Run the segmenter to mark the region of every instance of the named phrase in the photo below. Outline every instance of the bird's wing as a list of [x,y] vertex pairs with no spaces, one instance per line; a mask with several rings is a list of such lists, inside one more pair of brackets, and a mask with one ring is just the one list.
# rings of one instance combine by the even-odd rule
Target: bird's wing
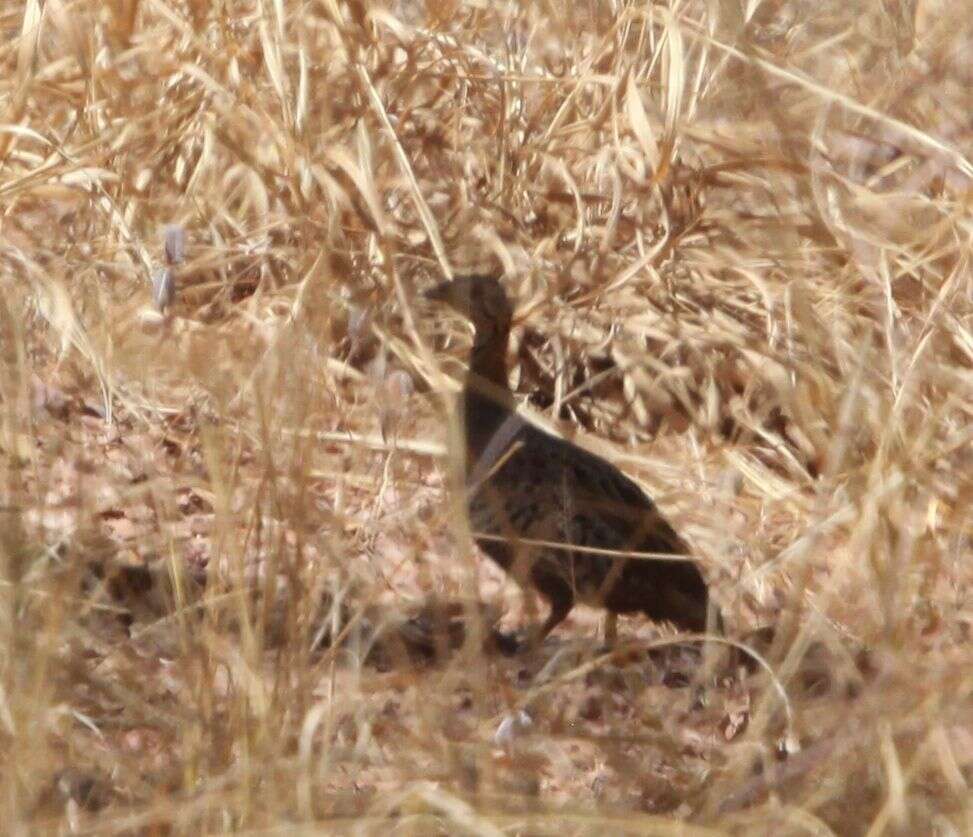
[[572,494],[575,514],[587,518],[581,525],[591,522],[590,518],[598,518],[598,530],[615,532],[615,537],[608,538],[603,534],[602,540],[617,543],[619,548],[632,551],[672,554],[686,554],[689,548],[661,513],[650,497],[632,480],[608,462],[571,444],[571,450],[564,453],[565,481],[573,485],[566,491]]

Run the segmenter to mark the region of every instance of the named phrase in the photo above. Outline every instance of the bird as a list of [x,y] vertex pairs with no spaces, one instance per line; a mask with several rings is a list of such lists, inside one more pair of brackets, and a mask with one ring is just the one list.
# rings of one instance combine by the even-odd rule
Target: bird
[[[654,621],[666,621],[685,631],[705,633],[710,607],[709,588],[687,545],[644,491],[631,479],[606,460],[533,424],[518,413],[508,379],[507,352],[514,308],[497,275],[463,275],[438,284],[423,294],[427,300],[449,307],[472,323],[475,332],[460,400],[465,488],[470,529],[477,546],[523,588],[535,590],[550,608],[546,621],[528,631],[528,644],[536,648],[579,603],[607,610],[606,637],[611,644],[617,638],[617,614],[642,613]],[[714,626],[722,631],[722,619],[714,607]],[[651,553],[653,557],[640,557],[635,553]]]

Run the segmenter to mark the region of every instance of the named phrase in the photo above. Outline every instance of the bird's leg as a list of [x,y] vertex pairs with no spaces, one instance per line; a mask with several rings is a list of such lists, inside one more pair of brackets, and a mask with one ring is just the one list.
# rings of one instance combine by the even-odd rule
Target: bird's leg
[[573,607],[574,603],[574,596],[569,586],[565,585],[552,590],[545,590],[546,596],[549,600],[551,609],[547,618],[541,627],[531,631],[530,646],[537,649],[543,641],[567,616]]
[[617,621],[618,617],[616,613],[609,611],[606,615],[604,625],[604,638],[606,647],[611,648],[617,643]]

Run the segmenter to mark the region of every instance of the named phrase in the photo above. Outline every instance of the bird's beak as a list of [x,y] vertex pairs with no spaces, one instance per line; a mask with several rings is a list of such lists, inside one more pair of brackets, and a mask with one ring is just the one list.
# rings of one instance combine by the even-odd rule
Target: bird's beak
[[450,281],[445,281],[422,293],[423,298],[429,300],[450,303],[452,298],[452,287],[453,283]]

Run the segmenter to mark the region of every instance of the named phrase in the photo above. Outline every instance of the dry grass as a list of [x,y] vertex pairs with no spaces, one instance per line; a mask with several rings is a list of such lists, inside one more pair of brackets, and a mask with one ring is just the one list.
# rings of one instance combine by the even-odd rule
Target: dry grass
[[[545,3],[131,0],[25,0],[0,10],[0,516],[0,818],[13,833],[259,830],[383,833],[952,834],[973,833],[973,656],[969,652],[973,410],[973,137],[969,101],[973,26],[963,2],[601,2]],[[721,678],[700,707],[690,690],[662,683],[672,658],[599,657],[595,616],[578,611],[537,658],[505,659],[479,652],[475,633],[433,665],[409,658],[437,603],[486,601],[510,623],[523,617],[522,597],[474,556],[449,486],[445,410],[468,332],[419,307],[416,292],[449,271],[501,268],[518,303],[514,380],[528,410],[617,462],[649,488],[697,548],[737,637],[762,624],[778,625],[769,656],[794,715],[788,729],[780,691],[767,677]],[[169,252],[176,297],[164,316],[153,312],[151,277],[163,267],[166,226],[185,229],[185,261]],[[660,629],[631,618],[620,626],[637,650],[657,641]],[[494,731],[523,708],[533,722],[498,745]],[[801,747],[784,760],[774,750],[786,738]]]

